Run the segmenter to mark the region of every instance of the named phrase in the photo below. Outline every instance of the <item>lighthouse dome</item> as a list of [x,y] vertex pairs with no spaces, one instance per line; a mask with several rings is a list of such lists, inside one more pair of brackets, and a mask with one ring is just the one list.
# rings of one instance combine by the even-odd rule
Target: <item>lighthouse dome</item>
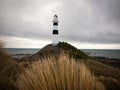
[[54,15],[53,23],[54,22],[60,22],[58,20],[58,16],[56,15]]
[[54,17],[59,17],[56,15],[54,15]]

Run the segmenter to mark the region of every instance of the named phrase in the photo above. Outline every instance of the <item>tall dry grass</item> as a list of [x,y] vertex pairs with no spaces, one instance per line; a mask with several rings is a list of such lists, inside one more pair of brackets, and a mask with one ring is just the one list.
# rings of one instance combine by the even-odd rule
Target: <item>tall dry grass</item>
[[0,43],[0,90],[103,90],[105,89],[103,84],[98,81],[94,76],[86,67],[83,63],[76,62],[74,59],[70,58],[64,54],[61,54],[59,58],[51,57],[53,56],[47,57],[45,58],[47,59],[32,62],[32,66],[28,68],[24,68],[19,65],[19,64],[12,60],[12,58],[2,50],[4,44]]
[[18,87],[21,90],[105,90],[104,85],[95,78],[94,74],[91,74],[91,73],[86,67],[83,63],[77,62],[72,58],[69,58],[68,56],[61,54],[58,60],[57,60],[53,57],[49,57],[41,61],[41,60],[33,62],[32,65],[32,67],[26,69],[25,72],[20,75],[17,81]]
[[11,56],[4,51],[3,46],[4,46],[1,40],[0,41],[0,90],[18,90],[16,83],[18,75],[20,75],[20,72],[24,71],[23,70],[23,68],[22,67],[18,65],[18,63],[13,60],[12,60]]

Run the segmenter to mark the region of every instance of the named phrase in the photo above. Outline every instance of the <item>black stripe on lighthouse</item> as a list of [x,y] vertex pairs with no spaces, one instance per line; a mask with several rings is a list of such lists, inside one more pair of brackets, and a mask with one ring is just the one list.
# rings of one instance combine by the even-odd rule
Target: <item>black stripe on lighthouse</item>
[[53,30],[53,34],[58,34],[58,30]]
[[53,23],[54,26],[58,26],[58,23]]

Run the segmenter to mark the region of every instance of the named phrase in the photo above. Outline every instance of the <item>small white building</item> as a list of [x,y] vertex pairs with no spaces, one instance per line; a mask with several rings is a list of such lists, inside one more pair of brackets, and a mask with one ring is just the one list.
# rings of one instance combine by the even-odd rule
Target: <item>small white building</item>
[[57,45],[59,42],[59,37],[58,24],[59,20],[58,22],[58,16],[56,15],[54,15],[53,24],[53,31],[52,35],[53,35],[52,43],[53,45]]

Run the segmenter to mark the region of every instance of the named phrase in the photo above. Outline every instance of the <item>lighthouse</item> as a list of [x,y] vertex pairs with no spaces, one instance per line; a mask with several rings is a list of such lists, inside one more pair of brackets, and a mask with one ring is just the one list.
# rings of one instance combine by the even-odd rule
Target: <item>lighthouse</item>
[[52,37],[53,35],[52,43],[54,46],[58,44],[59,42],[59,37],[58,24],[59,20],[58,22],[58,16],[56,15],[54,15],[53,22],[53,28]]

